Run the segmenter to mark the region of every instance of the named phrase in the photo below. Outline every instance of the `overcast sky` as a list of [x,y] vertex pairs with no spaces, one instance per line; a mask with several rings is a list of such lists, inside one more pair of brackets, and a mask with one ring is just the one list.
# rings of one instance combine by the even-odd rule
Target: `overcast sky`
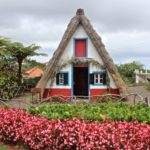
[[25,44],[30,44],[34,43],[41,46],[40,52],[48,53],[48,57],[40,57],[35,59],[43,62],[48,61],[57,47],[68,24],[70,20],[75,14],[77,8],[83,8],[87,17],[89,18],[92,24],[98,33],[101,37],[109,53],[116,63],[122,63],[129,62],[134,60],[139,61],[145,65],[145,68],[150,68],[150,0],[0,0],[0,35],[3,36],[8,37],[15,41],[19,41]]

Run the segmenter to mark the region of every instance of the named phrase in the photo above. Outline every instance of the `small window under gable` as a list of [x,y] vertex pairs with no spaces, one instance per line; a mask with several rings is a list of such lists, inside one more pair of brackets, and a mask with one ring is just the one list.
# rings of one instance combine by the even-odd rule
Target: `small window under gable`
[[64,72],[60,73],[62,72],[56,74],[56,84],[59,85],[68,85],[68,73],[62,73]]
[[87,43],[86,44],[87,40],[85,39],[75,39],[75,57],[86,57],[87,49],[87,45],[86,47]]

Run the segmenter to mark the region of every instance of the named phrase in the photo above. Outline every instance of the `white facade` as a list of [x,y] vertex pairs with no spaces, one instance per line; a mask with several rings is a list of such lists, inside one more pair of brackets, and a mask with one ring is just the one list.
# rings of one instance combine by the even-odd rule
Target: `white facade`
[[[97,61],[103,65],[104,64],[102,60],[94,46],[92,42],[85,31],[83,27],[80,25],[77,29],[73,36],[72,37],[69,42],[65,49],[65,50],[60,60],[59,59],[59,64],[61,64],[67,60],[72,59],[70,58],[74,57],[74,44],[75,38],[77,39],[86,38],[87,40],[87,58],[92,58]],[[47,84],[46,88],[55,88],[72,89],[73,71],[72,73],[73,68],[72,64],[68,64],[66,67],[59,71],[66,72],[68,72],[69,76],[69,84],[67,85],[56,85],[56,82],[53,83],[52,87],[50,87],[50,85],[51,81],[49,80]],[[105,89],[108,87],[105,85],[96,86],[94,85],[89,85],[89,88],[92,89]],[[109,72],[108,71],[108,75],[110,80],[110,87],[114,89],[116,89],[117,88]],[[101,71],[100,69],[95,67],[90,64],[89,67],[89,73],[92,73],[97,71]]]
[[144,73],[141,69],[141,71],[137,70],[135,70],[135,74],[136,80],[134,81],[138,84],[139,83],[149,83],[148,79],[150,78],[150,73],[146,72],[148,71],[146,69]]

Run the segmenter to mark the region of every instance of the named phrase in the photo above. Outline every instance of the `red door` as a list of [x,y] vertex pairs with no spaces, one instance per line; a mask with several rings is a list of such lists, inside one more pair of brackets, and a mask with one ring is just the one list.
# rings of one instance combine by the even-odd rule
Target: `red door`
[[86,57],[86,39],[78,39],[80,40],[75,40],[75,56],[78,57]]

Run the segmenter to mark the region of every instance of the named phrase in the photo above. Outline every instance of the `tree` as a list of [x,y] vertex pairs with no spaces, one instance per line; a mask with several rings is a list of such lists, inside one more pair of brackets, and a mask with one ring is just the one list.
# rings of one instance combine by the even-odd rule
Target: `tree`
[[121,64],[117,64],[116,66],[121,76],[124,81],[130,84],[135,82],[135,72],[134,74],[135,69],[137,69],[142,70],[143,68],[143,64],[139,63],[141,62],[134,61],[130,63]]
[[13,69],[14,64],[13,60],[8,53],[6,45],[8,44],[8,39],[4,38],[5,37],[0,37],[0,72],[1,78],[3,73],[8,71],[12,69]]
[[28,59],[26,60],[25,60],[23,64],[22,71],[25,72],[35,67],[41,68],[43,71],[46,65],[45,63],[37,62],[36,60]]
[[6,58],[7,53],[6,46],[8,43],[9,39],[5,38],[0,36],[0,58],[1,58],[5,56]]
[[[16,72],[17,68],[16,64],[10,55],[8,53],[7,48],[6,44],[7,45],[9,40],[3,37],[0,37],[0,92],[1,90],[0,94],[0,98],[3,95],[2,92],[3,91],[5,90],[5,92],[12,88],[16,86],[17,84]],[[9,95],[8,92],[7,95]]]
[[41,47],[34,44],[28,46],[24,46],[22,43],[18,42],[12,42],[12,41],[8,39],[3,39],[5,40],[1,42],[1,49],[3,48],[6,52],[10,58],[11,57],[14,61],[16,61],[18,65],[17,77],[18,75],[18,85],[21,85],[22,81],[22,65],[24,60],[29,58],[29,57],[42,55],[45,56],[47,55],[43,53],[41,53],[35,52]]
[[15,42],[11,43],[8,47],[8,49],[12,57],[12,58],[16,59],[16,60],[18,64],[18,83],[20,86],[22,79],[22,65],[23,61],[29,57],[33,56],[37,56],[41,55],[46,56],[46,54],[42,53],[35,52],[40,48],[40,47],[34,44],[33,44],[29,46],[25,46],[21,43],[17,42]]

